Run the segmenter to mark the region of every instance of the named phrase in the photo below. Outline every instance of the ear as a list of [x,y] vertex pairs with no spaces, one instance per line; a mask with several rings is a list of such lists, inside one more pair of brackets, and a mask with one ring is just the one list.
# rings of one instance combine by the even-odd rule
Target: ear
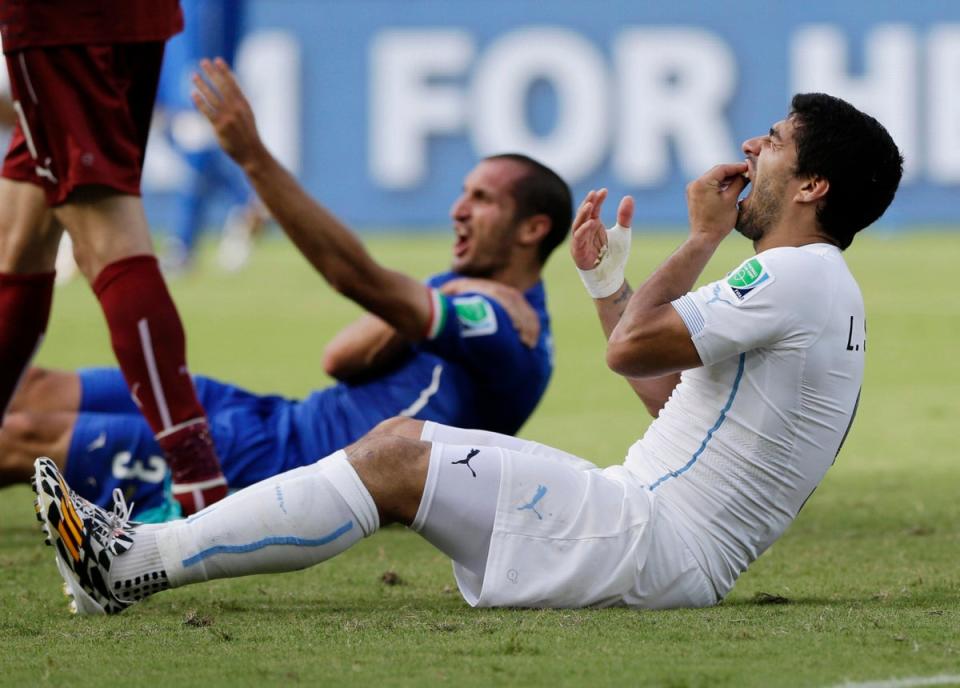
[[539,244],[547,235],[550,231],[551,227],[551,219],[545,214],[537,214],[527,218],[520,223],[516,236],[518,243],[525,246],[530,246]]
[[829,191],[829,182],[825,177],[815,175],[807,178],[803,183],[795,196],[794,200],[800,203],[816,203],[823,199]]

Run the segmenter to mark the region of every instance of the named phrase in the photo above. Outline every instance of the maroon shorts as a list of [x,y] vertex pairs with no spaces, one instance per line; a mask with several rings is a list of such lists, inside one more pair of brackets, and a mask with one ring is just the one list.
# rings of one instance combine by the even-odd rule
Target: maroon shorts
[[76,188],[91,185],[105,186],[125,194],[139,195],[142,167],[164,49],[164,42],[104,45],[74,45],[24,49],[6,54],[12,92],[19,118],[2,169],[3,177],[37,184],[43,188],[50,207],[64,203]]

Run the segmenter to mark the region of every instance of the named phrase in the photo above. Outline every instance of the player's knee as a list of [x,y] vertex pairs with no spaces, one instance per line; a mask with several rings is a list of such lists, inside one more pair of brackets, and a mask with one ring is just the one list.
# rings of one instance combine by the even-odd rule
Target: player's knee
[[383,435],[367,436],[346,449],[348,456],[354,465],[361,464],[384,478],[387,478],[398,484],[408,483],[411,475],[416,473],[419,468],[425,467],[429,454],[429,444],[396,435]]
[[28,437],[37,429],[27,414],[9,413],[4,419],[0,431],[0,487],[18,483],[28,479],[32,472],[32,462],[30,453],[22,451],[23,446],[29,443]]
[[79,408],[82,393],[80,379],[78,373],[34,367],[27,370],[10,403],[9,411],[39,414],[55,412],[76,412]]
[[21,380],[18,390],[19,393],[29,396],[38,388],[43,385],[50,377],[50,371],[44,368],[30,366],[25,372]]
[[420,503],[429,463],[430,444],[395,435],[378,435],[366,437],[347,448],[348,459],[373,498],[384,523],[397,521],[408,524],[412,522]]
[[419,440],[421,436],[424,422],[419,420],[406,417],[397,416],[381,422],[368,433],[368,437],[388,435],[403,437],[408,439]]
[[4,417],[0,426],[0,445],[7,446],[14,444],[27,442],[35,439],[39,431],[39,423],[34,415],[27,413],[14,412],[8,414]]
[[72,430],[72,415],[60,413],[44,413],[14,412],[6,415],[0,428],[0,447],[9,449],[11,448],[41,454],[62,453]]

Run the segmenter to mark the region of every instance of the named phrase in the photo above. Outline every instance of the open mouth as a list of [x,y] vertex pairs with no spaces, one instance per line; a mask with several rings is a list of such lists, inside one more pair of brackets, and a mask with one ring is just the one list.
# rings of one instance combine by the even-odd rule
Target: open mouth
[[469,239],[467,231],[455,227],[455,239],[452,250],[454,258],[462,258],[467,252],[469,248]]
[[746,182],[746,184],[741,192],[738,204],[741,204],[748,199],[752,192],[753,188],[752,180],[754,172],[750,161],[747,159],[748,169],[742,175]]

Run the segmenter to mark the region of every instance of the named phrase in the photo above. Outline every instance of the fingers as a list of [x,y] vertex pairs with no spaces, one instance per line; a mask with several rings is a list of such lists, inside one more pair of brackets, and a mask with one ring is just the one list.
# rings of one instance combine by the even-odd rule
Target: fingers
[[603,188],[596,192],[594,203],[594,207],[591,218],[599,220],[599,216],[602,209],[602,206],[607,197],[609,191],[605,188]]
[[726,163],[717,165],[707,172],[707,176],[715,179],[719,181],[735,176],[744,174],[749,167],[745,161],[734,163]]
[[620,202],[617,213],[617,224],[624,228],[630,229],[635,206],[634,199],[630,196],[625,196]]
[[196,90],[191,94],[193,101],[199,110],[211,120],[227,100],[232,98],[243,97],[242,93],[228,65],[223,59],[218,57],[214,60],[202,59],[199,64],[203,76],[195,72],[192,78],[193,85]]
[[747,162],[740,162],[736,163],[728,163],[716,165],[700,178],[709,186],[720,187],[727,188],[735,178],[743,179],[743,174],[747,171],[748,167]]
[[216,115],[216,111],[200,93],[196,91],[191,93],[191,98],[195,106],[206,118],[212,122]]
[[607,196],[607,189],[593,190],[588,192],[578,209],[573,222],[574,235],[583,228],[589,225],[588,220],[599,220],[599,215],[601,211],[603,203]]
[[581,227],[590,216],[592,209],[592,203],[595,192],[591,190],[585,197],[578,208],[573,220],[572,226],[575,232]]
[[209,83],[198,74],[194,73],[192,80],[195,91],[190,94],[195,104],[202,113],[211,119],[215,116],[218,108],[222,102],[220,95]]
[[521,329],[520,334],[521,342],[529,348],[535,348],[539,340],[539,322],[534,322],[529,328]]
[[220,93],[226,98],[235,96],[242,93],[232,72],[226,62],[221,57],[217,57],[212,62],[209,60],[202,60],[201,65],[205,73]]
[[743,174],[738,174],[724,180],[721,184],[720,189],[723,194],[729,196],[738,197],[748,183],[748,180],[741,175]]

